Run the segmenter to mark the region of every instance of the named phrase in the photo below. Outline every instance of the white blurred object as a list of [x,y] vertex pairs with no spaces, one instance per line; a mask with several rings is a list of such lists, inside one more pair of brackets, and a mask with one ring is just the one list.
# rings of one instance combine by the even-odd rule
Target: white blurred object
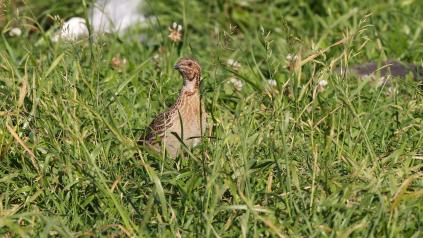
[[69,41],[75,41],[88,36],[89,34],[85,19],[78,17],[73,17],[64,23],[62,27],[59,32],[56,32],[53,36],[51,41],[56,42],[60,40]]
[[323,92],[328,84],[328,81],[324,79],[322,80],[320,80],[317,85],[317,89],[319,92]]
[[145,21],[145,17],[141,14],[139,8],[143,0],[97,0],[93,7],[90,10],[90,22],[94,32],[97,33],[116,33],[123,34],[127,28],[141,22]]
[[241,64],[237,61],[233,59],[232,60],[231,58],[227,60],[226,64],[230,67],[231,67],[235,70],[239,70],[241,68]]
[[16,28],[12,28],[9,32],[9,36],[13,37],[17,37],[21,36],[22,32],[23,31],[19,28],[15,27]]
[[232,84],[237,91],[241,91],[244,85],[242,81],[234,77],[230,77],[229,80],[230,84],[231,82]]
[[[97,0],[95,4],[90,8],[89,20],[95,36],[104,33],[117,33],[121,35],[130,27],[134,25],[145,21],[145,17],[139,12],[139,7],[143,0]],[[60,30],[53,35],[52,40],[54,43],[60,40],[69,41],[75,41],[86,37],[89,35],[87,25],[85,19],[78,17],[73,17],[64,23]]]
[[298,56],[295,54],[289,54],[286,56],[286,60],[290,62],[292,62],[298,59]]
[[273,87],[277,86],[277,84],[276,80],[267,80],[268,85]]
[[327,85],[328,85],[328,84],[327,80],[323,80],[325,79],[321,80],[318,82],[318,84],[319,86],[324,87]]

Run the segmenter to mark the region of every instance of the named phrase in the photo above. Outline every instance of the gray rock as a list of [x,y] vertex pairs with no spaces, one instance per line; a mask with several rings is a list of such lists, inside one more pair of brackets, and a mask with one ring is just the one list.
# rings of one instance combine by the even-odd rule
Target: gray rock
[[[415,80],[423,80],[423,67],[415,64],[404,63],[399,61],[389,60],[384,62],[378,63],[373,61],[371,62],[361,64],[353,65],[348,68],[347,73],[353,74],[360,78],[369,77],[374,77],[387,78],[390,76],[394,77],[398,77],[405,78],[410,72]],[[345,69],[338,67],[335,71],[336,73],[343,74],[345,71]]]

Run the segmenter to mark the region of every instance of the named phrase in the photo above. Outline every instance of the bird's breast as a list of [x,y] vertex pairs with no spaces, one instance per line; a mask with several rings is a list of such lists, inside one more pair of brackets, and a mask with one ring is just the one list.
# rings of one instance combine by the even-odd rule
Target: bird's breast
[[185,96],[181,99],[181,103],[179,109],[175,112],[174,117],[174,122],[171,130],[179,135],[184,141],[188,145],[196,145],[195,141],[199,141],[199,139],[205,130],[204,120],[201,119],[205,114],[204,110],[201,106],[200,97],[197,93],[196,95]]

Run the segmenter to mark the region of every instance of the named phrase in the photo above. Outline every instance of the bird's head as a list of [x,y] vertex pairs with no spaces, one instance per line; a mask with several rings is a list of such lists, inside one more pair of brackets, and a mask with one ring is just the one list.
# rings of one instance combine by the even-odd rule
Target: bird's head
[[201,77],[201,68],[197,61],[187,58],[181,58],[174,66],[174,68],[179,71],[182,76],[184,79],[184,86],[188,88],[191,91],[197,89],[198,89]]

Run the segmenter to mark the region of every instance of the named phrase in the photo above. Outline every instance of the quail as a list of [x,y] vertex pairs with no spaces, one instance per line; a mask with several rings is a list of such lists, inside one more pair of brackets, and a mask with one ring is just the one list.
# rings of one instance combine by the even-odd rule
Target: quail
[[175,103],[165,111],[156,116],[147,129],[145,134],[140,141],[159,153],[164,147],[170,157],[174,158],[180,153],[181,149],[182,143],[189,147],[194,147],[201,141],[201,137],[204,135],[206,124],[206,114],[201,100],[200,91],[201,69],[199,63],[195,60],[187,58],[181,58],[173,67],[179,72],[183,79],[183,86]]

